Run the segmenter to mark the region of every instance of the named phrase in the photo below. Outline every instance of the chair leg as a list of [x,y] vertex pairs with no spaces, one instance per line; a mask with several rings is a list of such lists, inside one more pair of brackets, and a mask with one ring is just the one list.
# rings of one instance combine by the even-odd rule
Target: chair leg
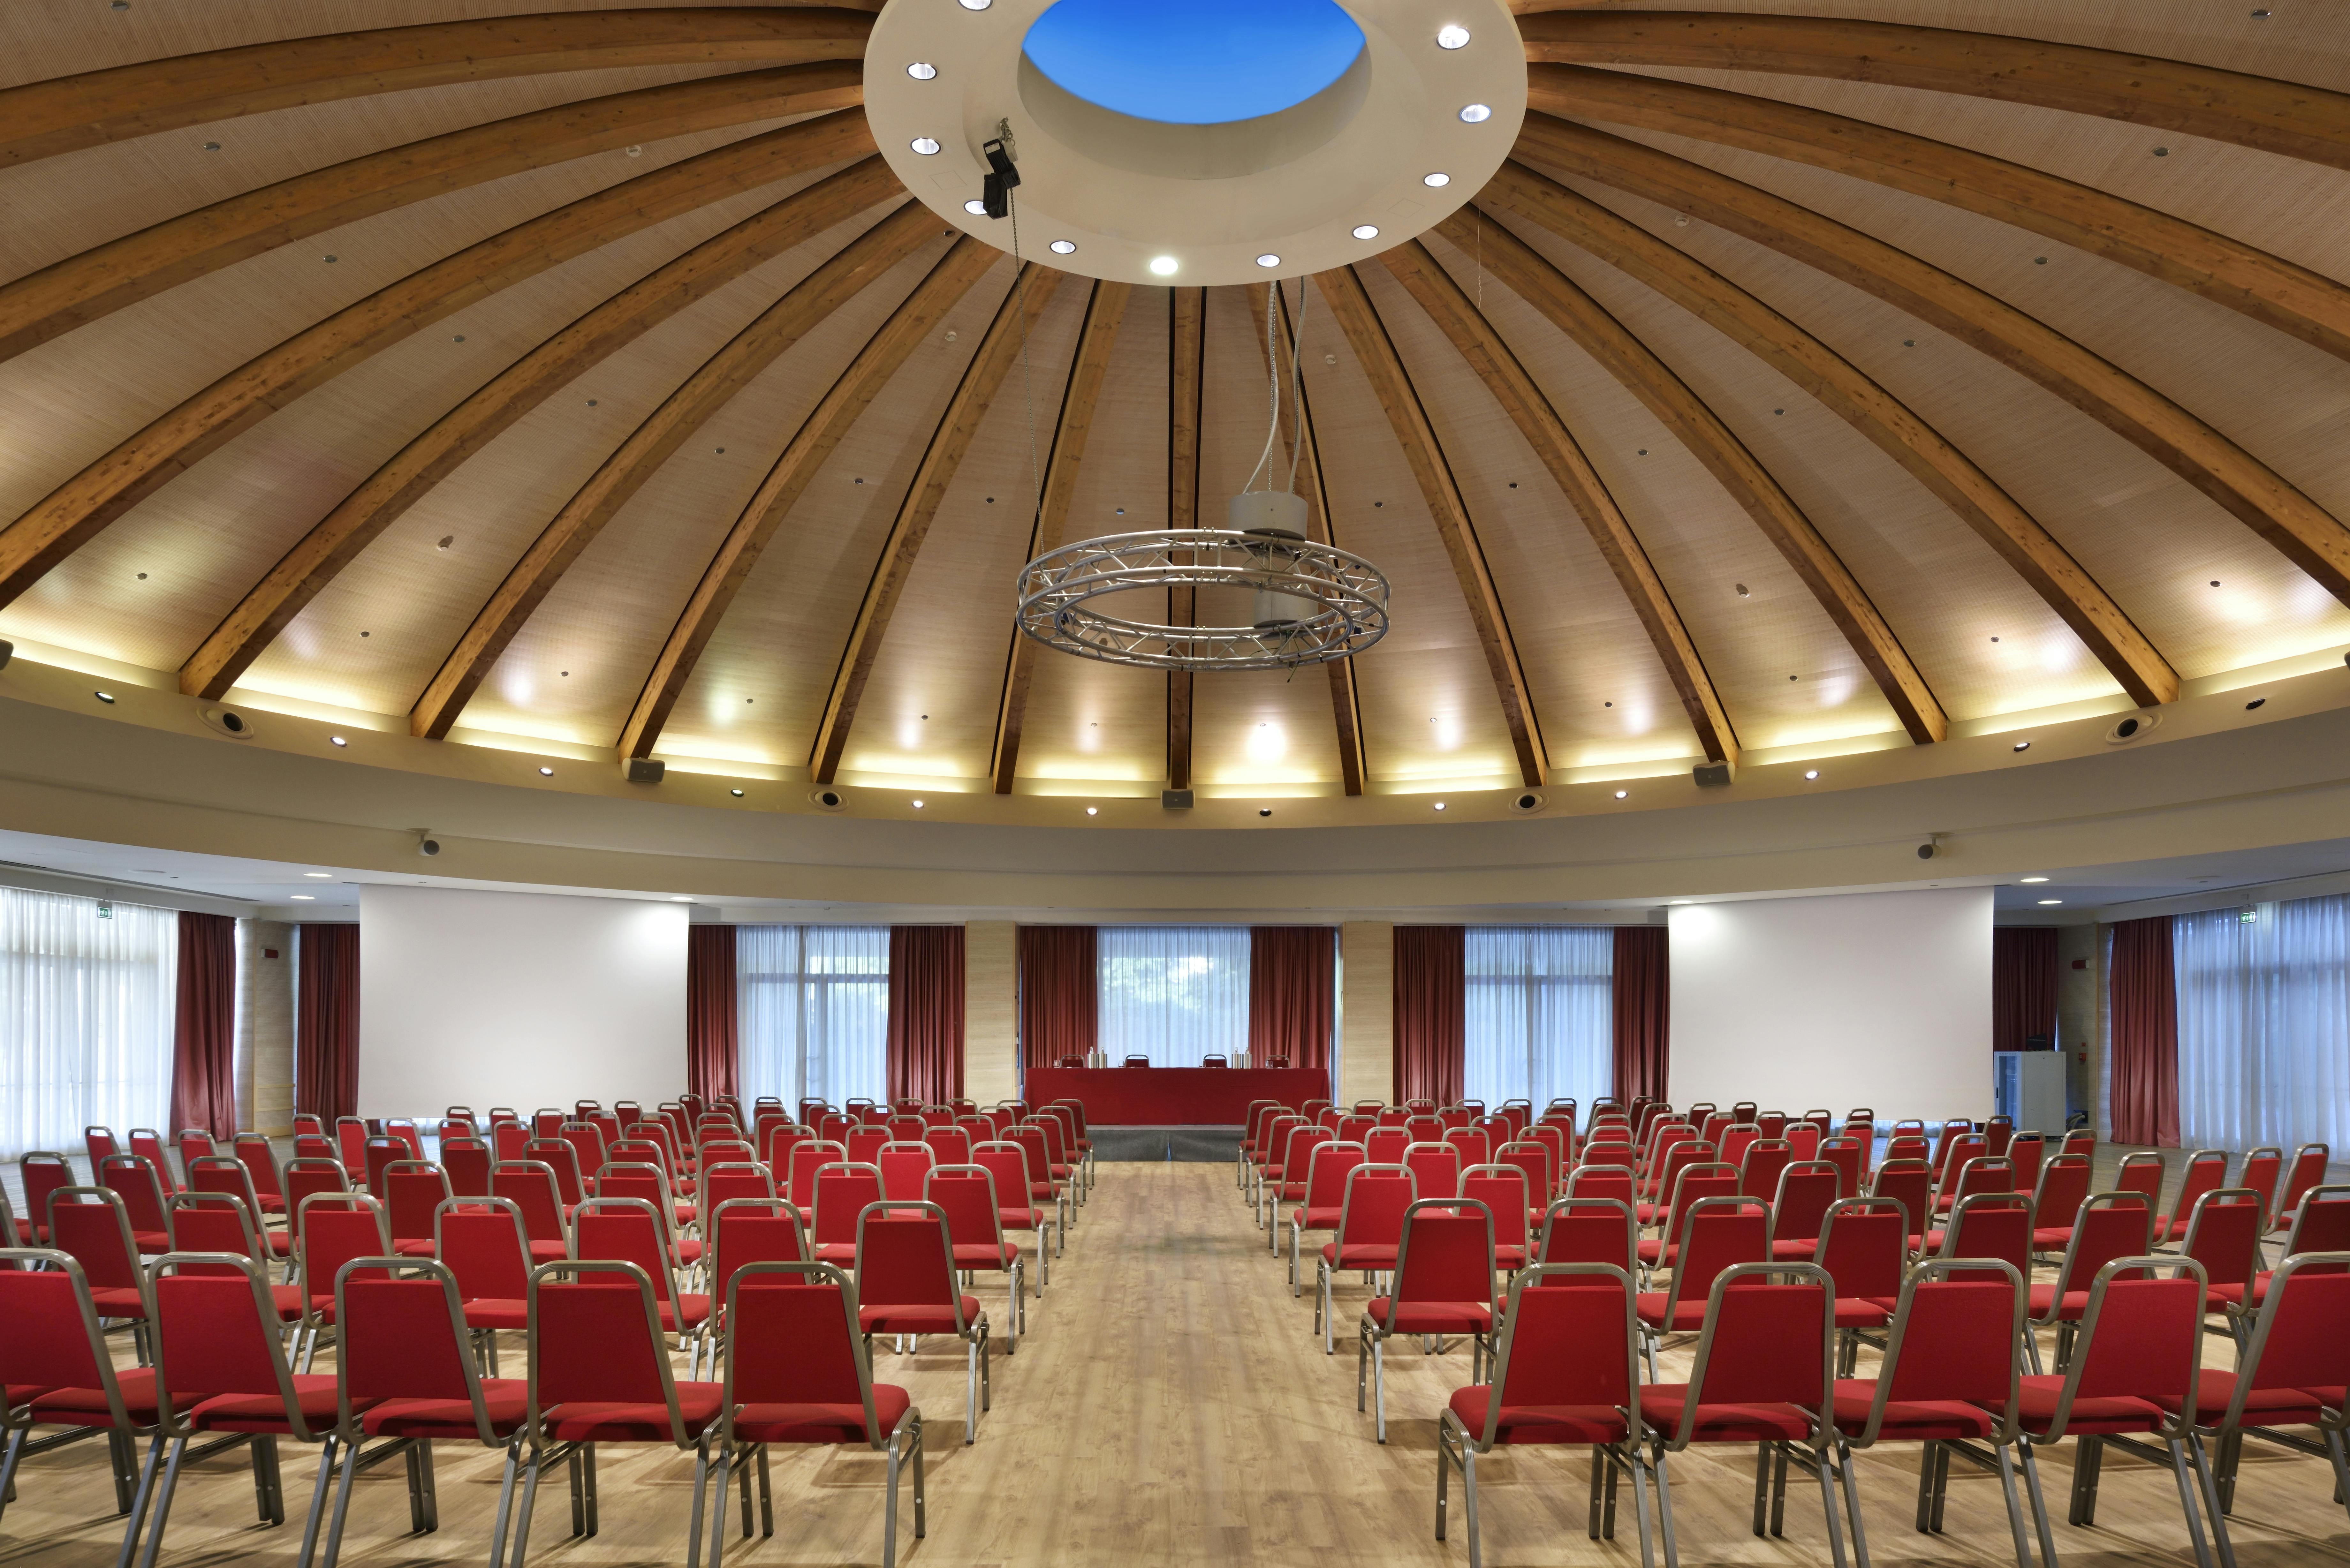
[[[1637,1527],[1640,1544],[1642,1568],[1654,1568],[1647,1486],[1647,1475],[1637,1444],[1627,1442],[1624,1450],[1631,1459],[1629,1466],[1633,1481]],[[1660,1461],[1658,1475],[1659,1499],[1664,1497],[1664,1479]],[[1673,1568],[1670,1554],[1670,1542],[1668,1538],[1668,1568]]]
[[[2018,1495],[2012,1444],[1999,1444],[1997,1449],[2002,1492],[2019,1568],[2033,1568],[2028,1535]],[[2052,1558],[2050,1568],[2054,1568]]]
[[2235,1488],[2241,1459],[2242,1438],[2241,1428],[2235,1428],[2222,1435],[2212,1462],[2216,1474],[2215,1513],[2231,1513]]
[[[687,1568],[700,1568],[703,1534],[708,1523],[707,1494],[710,1489],[712,1463],[706,1435],[695,1447],[693,1481],[687,1560]],[[722,1473],[718,1480],[718,1505],[714,1511],[723,1519],[725,1510],[724,1479]]]
[[1479,1517],[1477,1505],[1476,1469],[1477,1456],[1474,1450],[1464,1446],[1462,1459],[1463,1479],[1462,1491],[1464,1514],[1468,1539],[1470,1568],[1482,1568]]
[[[5,1517],[5,1503],[14,1496],[15,1478],[29,1432],[29,1426],[16,1428],[9,1434],[5,1457],[0,1459],[0,1517]],[[109,1455],[118,1495],[118,1513],[127,1512],[130,1505],[123,1477],[120,1447],[123,1434],[111,1430],[109,1434]]]
[[[733,1465],[740,1493],[741,1535],[746,1542],[752,1536],[754,1525],[752,1468],[748,1461],[737,1461]],[[724,1499],[722,1494],[717,1511],[721,1516],[725,1512]]]
[[583,1443],[581,1449],[586,1511],[586,1534],[590,1537],[596,1535],[598,1528],[598,1481],[595,1444]]
[[284,1510],[276,1438],[269,1435],[255,1435],[249,1440],[255,1484],[257,1518],[260,1521],[275,1526],[283,1526]]
[[512,1568],[523,1568],[536,1494],[546,1457],[535,1445],[531,1449],[525,1470],[520,1504],[514,1524]]
[[1384,1414],[1384,1339],[1375,1339],[1371,1345],[1377,1440],[1384,1445],[1387,1439]]
[[[117,1428],[108,1432],[110,1465],[114,1475],[118,1514],[127,1514],[131,1508],[139,1465],[135,1439],[126,1432]],[[0,1504],[14,1497],[14,1459],[0,1469]],[[18,1439],[11,1438],[12,1452]]]
[[1839,1439],[1836,1445],[1835,1458],[1851,1530],[1856,1568],[1870,1568],[1863,1522],[1853,1453],[1848,1444]]
[[898,1434],[893,1432],[887,1448],[887,1484],[885,1502],[884,1544],[882,1568],[895,1568],[896,1542],[899,1508],[899,1484],[901,1463],[901,1449]]
[[311,1568],[327,1502],[335,1474],[339,1438],[330,1432],[321,1444],[321,1457],[306,1520],[305,1530],[297,1558],[297,1568]]
[[[493,1535],[490,1568],[502,1568],[512,1519],[512,1507],[519,1466],[521,1440],[518,1436],[507,1443],[502,1471],[501,1484]],[[334,1568],[331,1561],[325,1568]]]
[[2350,1508],[2350,1444],[2346,1444],[2344,1433],[2337,1429],[2325,1431],[2325,1441],[2335,1479],[2334,1501]]
[[2075,1438],[2075,1456],[2068,1522],[2077,1526],[2094,1526],[2104,1448],[2102,1439],[2092,1435]]
[[1846,1558],[1835,1480],[1832,1473],[1834,1456],[1832,1440],[1825,1439],[1813,1451],[1812,1455],[1819,1483],[1831,1552],[1832,1568],[1846,1568]]
[[324,1568],[333,1568],[338,1557],[346,1523],[360,1444],[348,1445],[338,1457],[332,1511],[326,1536]]
[[[189,1440],[188,1437],[182,1436],[172,1440],[169,1458],[151,1503],[152,1514],[140,1560],[141,1568],[154,1568],[167,1524],[170,1509]],[[126,1557],[130,1544],[126,1541]]]
[[1446,1539],[1447,1513],[1449,1502],[1449,1467],[1453,1458],[1449,1423],[1440,1418],[1438,1438],[1434,1539],[1440,1542]]
[[762,1538],[772,1538],[775,1532],[773,1502],[770,1480],[768,1449],[766,1445],[761,1444],[754,1448],[760,1510]]
[[1757,1443],[1752,1500],[1752,1533],[1759,1538],[1766,1533],[1766,1511],[1775,1445],[1768,1441]]
[[979,1344],[974,1338],[967,1346],[966,1428],[965,1440],[966,1447],[975,1443],[976,1429],[979,1408]]
[[2201,1522],[2201,1511],[2196,1498],[2203,1480],[2208,1480],[2199,1446],[2196,1449],[2194,1468],[2198,1476],[2190,1477],[2185,1443],[2174,1438],[2167,1442],[2171,1465],[2190,1540],[2194,1549],[2199,1568],[2214,1568],[2212,1554]]
[[1657,1488],[1659,1521],[1666,1568],[1678,1568],[1677,1547],[1671,1511],[1669,1480],[1665,1454],[1660,1442],[1653,1454],[1652,1464]]
[[2021,1455],[2041,1553],[2042,1568],[2056,1568],[2057,1559],[2044,1493],[2038,1475],[2034,1445],[2027,1438],[2021,1445]]
[[2236,1568],[2236,1562],[2215,1480],[2199,1436],[2190,1434],[2186,1440],[2187,1451],[2192,1462],[2210,1516],[2215,1548],[2223,1568]]

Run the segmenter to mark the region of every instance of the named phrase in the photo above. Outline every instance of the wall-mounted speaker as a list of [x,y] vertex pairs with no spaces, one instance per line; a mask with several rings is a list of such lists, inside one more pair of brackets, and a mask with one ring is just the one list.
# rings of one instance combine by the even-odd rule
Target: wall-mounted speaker
[[1735,765],[1726,761],[1710,761],[1692,767],[1693,781],[1700,787],[1725,787],[1734,783]]
[[2125,744],[2154,730],[2161,722],[2160,713],[2151,711],[2141,711],[2122,717],[2107,731],[2105,738],[2109,744]]
[[813,792],[810,796],[811,802],[822,810],[836,811],[842,809],[846,804],[845,796],[838,789],[825,787]]
[[199,711],[204,723],[216,732],[233,738],[246,739],[252,738],[254,732],[251,722],[240,711],[223,708],[206,707]]
[[658,784],[663,781],[665,774],[665,763],[660,760],[640,758],[629,758],[625,762],[624,773],[627,782],[634,784]]
[[1546,803],[1544,794],[1527,790],[1513,797],[1509,806],[1513,812],[1523,815],[1530,815],[1540,811]]
[[1187,789],[1163,789],[1161,798],[1162,807],[1168,809],[1191,809],[1194,804],[1194,790]]

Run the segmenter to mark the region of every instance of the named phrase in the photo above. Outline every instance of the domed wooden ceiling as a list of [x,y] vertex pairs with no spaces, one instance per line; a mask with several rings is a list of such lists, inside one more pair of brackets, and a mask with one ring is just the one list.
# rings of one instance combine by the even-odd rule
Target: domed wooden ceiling
[[2350,9],[2310,4],[2008,0],[1661,12],[1598,5],[1522,13],[1534,110],[1502,176],[1421,240],[1288,290],[1278,319],[1300,338],[1306,405],[1299,481],[1321,529],[1394,579],[1395,631],[1352,666],[1182,680],[1012,646],[1013,574],[1045,543],[1220,517],[1263,445],[1267,289],[1097,286],[947,234],[876,157],[858,103],[867,12],[830,7],[618,5],[509,14],[490,0],[17,0],[0,18],[0,632],[36,659],[161,672],[185,692],[491,744],[654,756],[696,770],[974,790],[1356,793],[1666,774],[1710,755],[1764,762],[1915,742],[2174,697],[2350,642]]

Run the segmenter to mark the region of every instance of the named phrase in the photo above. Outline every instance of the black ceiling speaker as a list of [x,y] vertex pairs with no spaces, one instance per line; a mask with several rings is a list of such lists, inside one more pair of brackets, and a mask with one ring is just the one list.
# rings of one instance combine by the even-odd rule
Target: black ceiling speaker
[[1166,809],[1189,809],[1194,805],[1194,791],[1188,789],[1162,789],[1162,807]]
[[13,643],[0,639],[0,669],[5,669],[13,656]]
[[1734,781],[1734,765],[1727,761],[1710,761],[1692,767],[1692,776],[1696,784],[1701,787],[1721,787],[1731,785]]
[[983,203],[985,215],[993,220],[1005,218],[1009,212],[1009,190],[1019,185],[1021,181],[1016,166],[1003,140],[999,138],[983,143],[983,151],[989,165],[989,171],[983,179]]
[[660,760],[641,758],[630,758],[626,762],[625,774],[627,781],[633,784],[657,784],[662,782],[665,774],[665,763]]

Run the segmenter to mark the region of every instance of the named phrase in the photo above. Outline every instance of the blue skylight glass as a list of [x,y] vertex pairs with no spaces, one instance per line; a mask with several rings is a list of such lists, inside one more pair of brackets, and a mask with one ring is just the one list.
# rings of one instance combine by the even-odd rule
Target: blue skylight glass
[[1357,60],[1364,47],[1363,32],[1345,10],[1330,0],[1058,0],[1033,23],[1024,42],[1027,57],[1055,84],[1098,106],[1149,120],[1193,124],[1222,123],[1272,114],[1304,101],[1331,85]]

